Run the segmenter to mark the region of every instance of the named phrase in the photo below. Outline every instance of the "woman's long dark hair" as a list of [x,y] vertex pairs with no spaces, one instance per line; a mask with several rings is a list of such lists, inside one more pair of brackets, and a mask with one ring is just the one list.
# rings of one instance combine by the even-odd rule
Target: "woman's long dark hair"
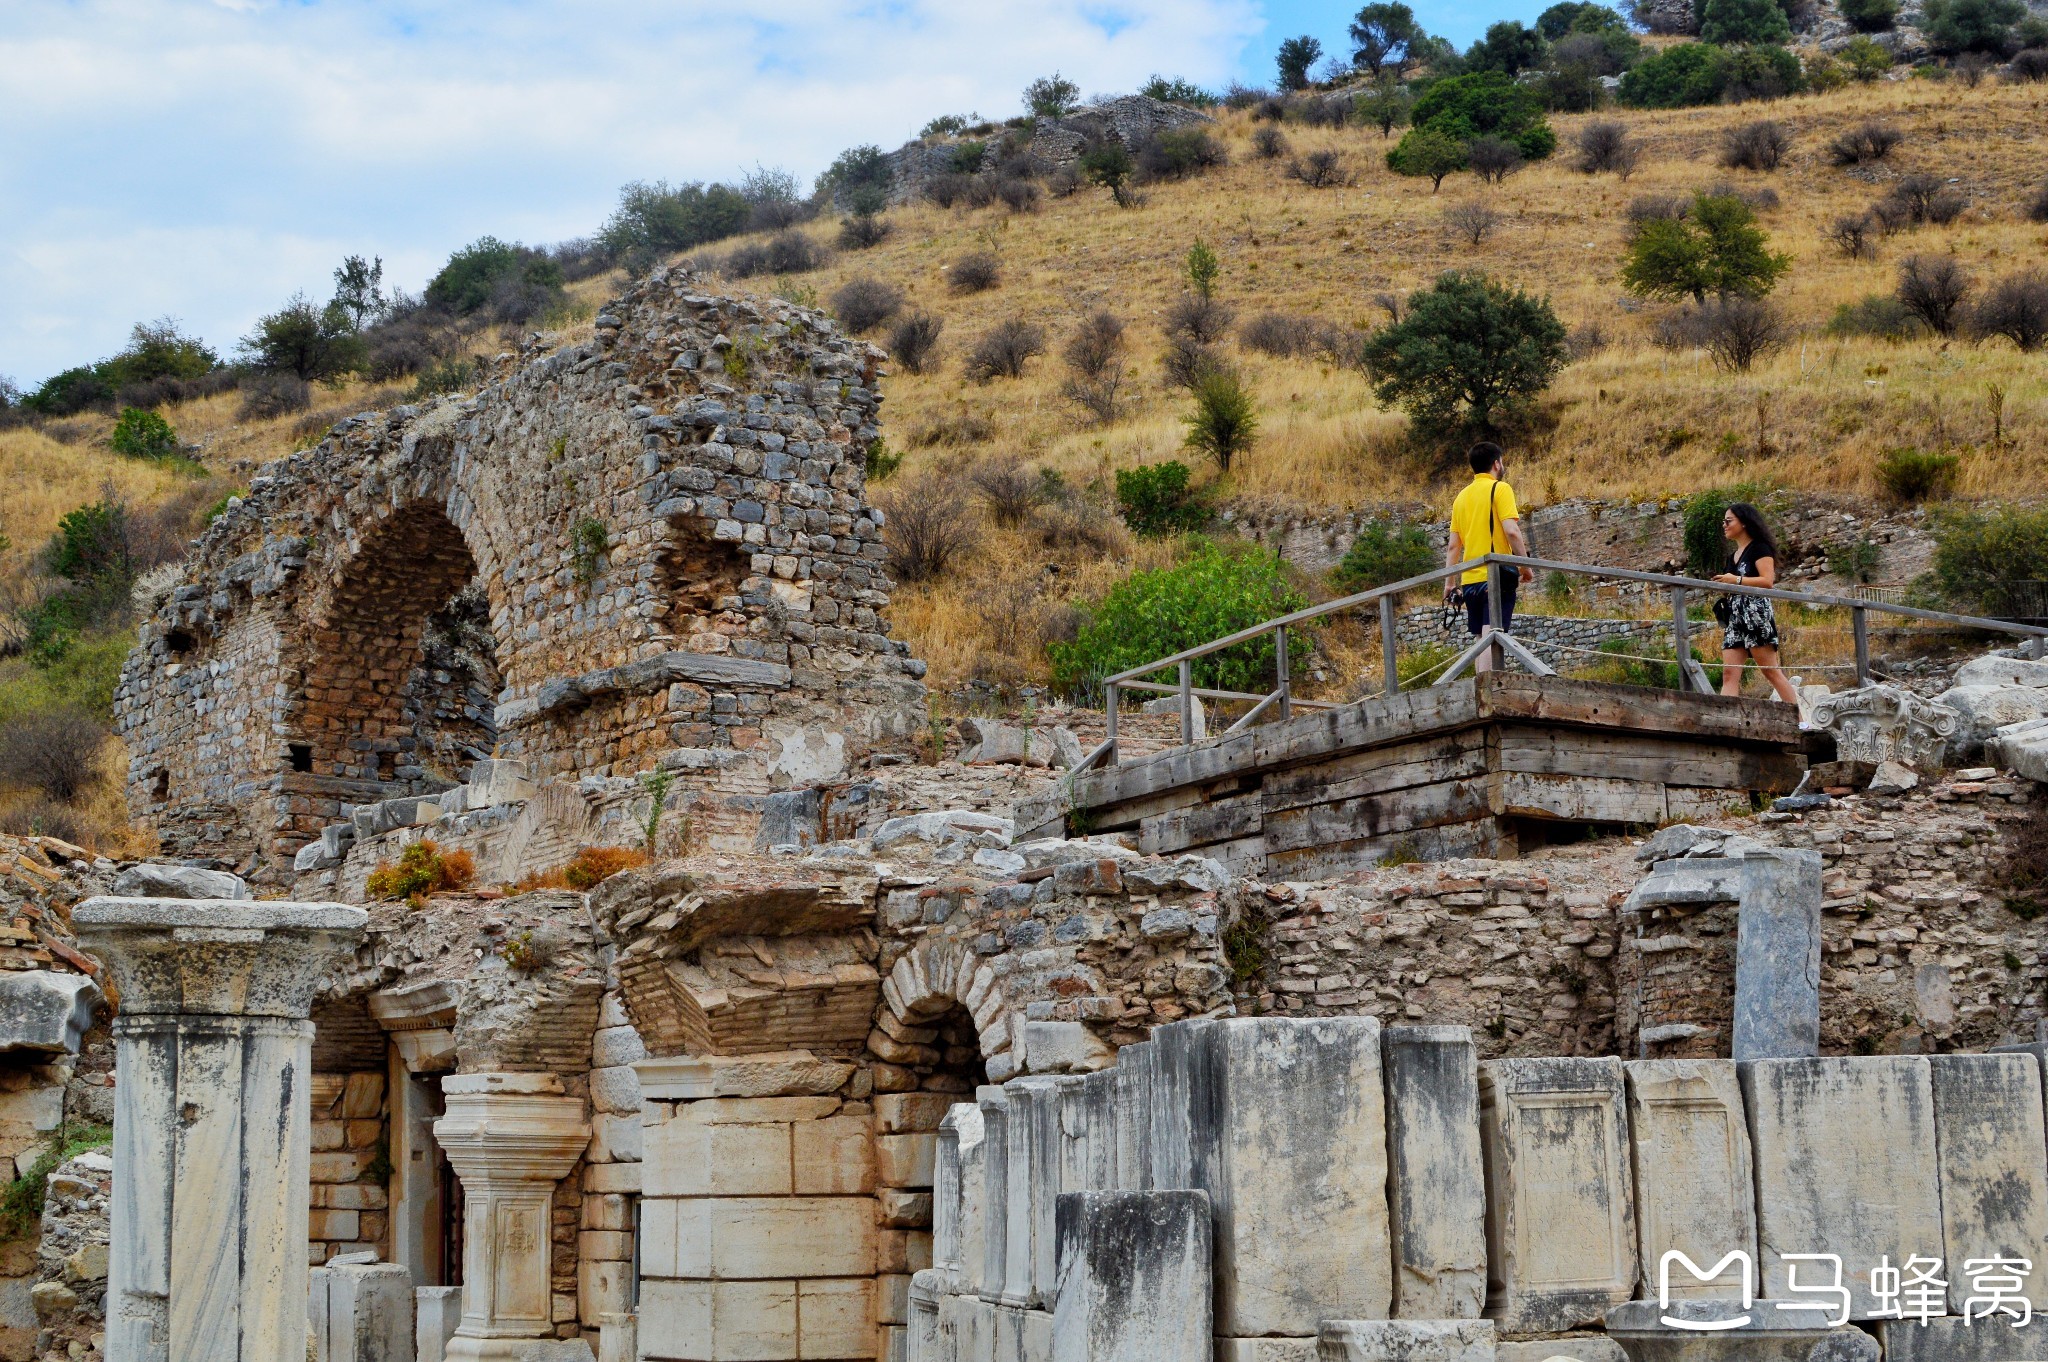
[[1733,503],[1726,510],[1734,515],[1750,538],[1749,557],[1752,564],[1766,557],[1774,559],[1778,556],[1773,537],[1761,514],[1754,505],[1747,503]]

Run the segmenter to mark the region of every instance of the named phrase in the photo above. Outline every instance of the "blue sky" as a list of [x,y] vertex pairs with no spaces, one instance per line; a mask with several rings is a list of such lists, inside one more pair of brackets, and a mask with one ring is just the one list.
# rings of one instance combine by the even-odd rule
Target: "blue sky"
[[[416,291],[451,250],[483,234],[543,243],[592,233],[628,180],[728,178],[759,162],[812,176],[845,146],[868,141],[894,147],[938,112],[1014,113],[1027,80],[1058,68],[1090,92],[1130,90],[1155,71],[1209,83],[1268,80],[1279,40],[1309,32],[1338,52],[1353,5],[1256,0],[782,0],[744,5],[684,0],[9,0],[0,10],[0,373],[25,385],[119,349],[133,323],[170,314],[225,354],[258,316],[300,289],[323,298],[345,254],[382,255],[389,280]],[[1414,5],[1427,27],[1466,43],[1493,18],[1525,13],[1499,0]]]

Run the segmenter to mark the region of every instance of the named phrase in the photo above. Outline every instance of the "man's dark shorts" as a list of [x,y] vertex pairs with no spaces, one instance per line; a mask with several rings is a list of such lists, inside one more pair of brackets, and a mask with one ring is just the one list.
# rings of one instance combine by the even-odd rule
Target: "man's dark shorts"
[[[1488,621],[1488,584],[1482,582],[1467,585],[1463,588],[1469,631],[1475,639],[1482,633]],[[1503,591],[1502,627],[1511,632],[1518,583],[1518,573],[1503,572],[1500,579]]]

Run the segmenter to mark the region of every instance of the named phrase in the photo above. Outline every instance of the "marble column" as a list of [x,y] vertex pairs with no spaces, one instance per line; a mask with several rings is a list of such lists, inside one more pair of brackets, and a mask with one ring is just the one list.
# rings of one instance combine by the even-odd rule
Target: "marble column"
[[435,1136],[462,1182],[464,1198],[464,1316],[445,1353],[449,1362],[508,1362],[536,1357],[535,1340],[553,1340],[551,1276],[551,1206],[555,1184],[569,1172],[591,1137],[582,1099],[564,1096],[560,1078],[548,1073],[453,1074],[442,1081],[447,1113],[434,1125]]
[[81,903],[72,916],[81,945],[104,961],[119,999],[115,1136],[106,1356],[118,1362],[303,1362],[307,1344],[311,1005],[333,968],[360,936],[368,915],[340,904],[98,898]]

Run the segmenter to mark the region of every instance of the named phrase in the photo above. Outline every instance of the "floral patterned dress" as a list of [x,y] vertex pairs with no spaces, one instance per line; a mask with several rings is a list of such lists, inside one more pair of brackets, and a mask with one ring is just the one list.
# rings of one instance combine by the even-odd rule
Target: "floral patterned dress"
[[[1772,601],[1766,598],[1744,594],[1732,594],[1727,597],[1729,613],[1724,634],[1723,648],[1748,650],[1760,647],[1779,647],[1780,639]],[[1745,549],[1735,560],[1731,571],[1741,577],[1757,577],[1761,575],[1751,557],[1752,549]]]

